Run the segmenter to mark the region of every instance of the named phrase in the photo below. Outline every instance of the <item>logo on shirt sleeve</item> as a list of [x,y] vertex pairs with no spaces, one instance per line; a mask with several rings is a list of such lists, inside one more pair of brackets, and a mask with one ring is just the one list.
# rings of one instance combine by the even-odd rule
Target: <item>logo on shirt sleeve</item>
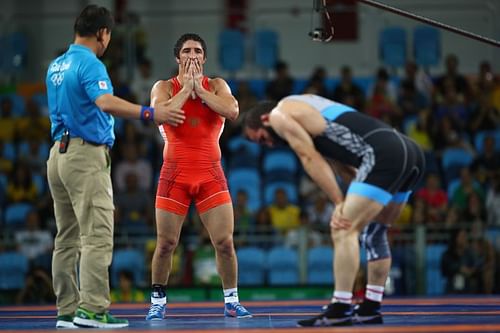
[[103,90],[107,90],[108,88],[108,86],[106,82],[104,81],[98,81],[98,83],[99,89]]

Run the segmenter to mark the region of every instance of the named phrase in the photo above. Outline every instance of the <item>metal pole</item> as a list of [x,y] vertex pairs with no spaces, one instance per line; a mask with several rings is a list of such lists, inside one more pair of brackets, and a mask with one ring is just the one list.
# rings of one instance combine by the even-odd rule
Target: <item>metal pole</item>
[[376,1],[370,0],[356,0],[359,2],[381,9],[412,19],[431,25],[453,32],[472,39],[498,47],[500,47],[500,42],[496,40],[485,37],[462,29],[439,22],[434,20],[405,11]]

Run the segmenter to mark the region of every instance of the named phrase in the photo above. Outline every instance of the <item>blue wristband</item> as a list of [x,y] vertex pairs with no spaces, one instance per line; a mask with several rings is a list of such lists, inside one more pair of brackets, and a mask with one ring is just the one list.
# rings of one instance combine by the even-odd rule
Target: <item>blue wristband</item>
[[154,108],[152,107],[145,106],[141,106],[140,117],[141,120],[154,120]]

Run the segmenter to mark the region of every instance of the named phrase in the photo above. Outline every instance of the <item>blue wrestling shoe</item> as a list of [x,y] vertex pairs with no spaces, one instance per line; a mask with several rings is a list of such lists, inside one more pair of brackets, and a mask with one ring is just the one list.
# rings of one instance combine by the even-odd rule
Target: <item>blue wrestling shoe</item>
[[151,304],[150,308],[146,317],[146,320],[151,321],[159,321],[164,319],[166,311],[166,304],[153,304],[155,303]]
[[225,303],[225,307],[224,312],[225,317],[246,318],[251,318],[252,314],[247,310],[238,302],[235,302],[231,303]]

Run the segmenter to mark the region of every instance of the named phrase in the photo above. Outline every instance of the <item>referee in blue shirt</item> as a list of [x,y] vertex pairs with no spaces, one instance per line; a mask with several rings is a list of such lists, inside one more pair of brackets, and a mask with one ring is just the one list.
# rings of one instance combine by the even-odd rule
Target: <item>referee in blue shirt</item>
[[130,103],[113,95],[113,88],[105,67],[98,57],[103,55],[111,39],[111,31],[114,24],[112,15],[106,8],[90,5],[81,12],[74,25],[75,39],[66,52],[54,60],[49,66],[46,79],[52,138],[54,142],[47,164],[48,182],[54,202],[54,209],[57,228],[52,264],[53,284],[57,300],[58,313],[56,327],[61,328],[85,327],[116,328],[129,326],[127,320],[113,317],[108,311],[110,300],[108,269],[112,259],[113,241],[113,192],[110,174],[110,159],[109,150],[115,141],[113,116],[150,120],[176,126],[185,120],[183,110],[171,109],[165,104],[153,108]]

